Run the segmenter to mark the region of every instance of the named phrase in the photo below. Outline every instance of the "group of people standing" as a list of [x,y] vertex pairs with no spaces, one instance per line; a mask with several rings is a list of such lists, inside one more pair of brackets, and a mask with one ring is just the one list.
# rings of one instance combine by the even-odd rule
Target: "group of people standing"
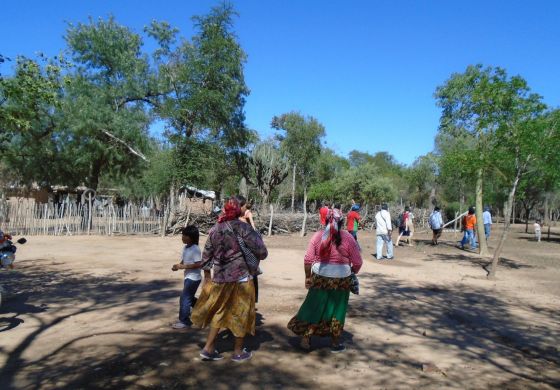
[[[210,231],[202,252],[199,247],[199,230],[194,226],[186,226],[182,232],[183,252],[181,262],[172,266],[173,271],[184,270],[184,288],[180,297],[179,320],[172,327],[179,329],[190,327],[210,328],[205,345],[199,354],[205,360],[221,360],[224,356],[215,348],[219,331],[227,329],[234,335],[233,362],[242,362],[252,358],[252,352],[244,348],[244,337],[255,334],[256,320],[255,304],[258,300],[258,283],[257,275],[261,273],[258,263],[269,255],[267,249],[253,222],[250,206],[241,195],[226,201],[216,224]],[[358,293],[359,285],[357,277],[363,262],[357,238],[357,231],[361,224],[360,205],[353,202],[347,217],[347,230],[343,230],[344,218],[339,205],[324,204],[320,211],[322,229],[311,237],[304,259],[305,288],[309,291],[297,313],[286,326],[302,339],[300,345],[303,349],[310,349],[312,336],[327,336],[331,338],[331,352],[338,353],[346,350],[341,338],[344,328],[350,293]],[[376,259],[394,259],[393,249],[403,237],[411,243],[414,217],[408,206],[398,218],[399,236],[394,246],[392,241],[393,224],[387,203],[375,214],[376,232]],[[472,249],[476,247],[474,208],[470,208],[463,221],[465,235],[461,243],[462,248],[468,241]],[[429,218],[429,224],[433,232],[432,244],[437,246],[444,224],[439,207],[435,207]],[[486,238],[490,236],[492,220],[487,209],[484,216]],[[199,298],[194,298],[200,284],[202,286]]]
[[[409,246],[413,245],[412,239],[414,230],[414,216],[409,206],[406,206],[404,212],[398,217],[397,224],[399,234],[395,243],[392,241],[393,225],[391,215],[387,204],[382,204],[380,210],[375,214],[376,236],[376,259],[379,260],[385,259],[390,260],[394,258],[393,246],[399,246],[400,240],[406,240]],[[347,215],[347,230],[354,239],[358,241],[357,233],[359,228],[363,225],[359,212],[360,208],[359,204],[352,201],[352,205]],[[325,201],[319,211],[321,226],[326,227],[326,217],[331,209],[331,204]],[[340,205],[334,205],[333,209],[340,210]],[[384,248],[386,255],[383,255]]]
[[[173,271],[184,270],[184,287],[180,298],[179,321],[172,325],[175,329],[192,328],[210,328],[205,345],[199,355],[205,362],[224,359],[215,347],[219,331],[227,329],[234,335],[234,348],[231,361],[242,362],[252,358],[252,352],[244,348],[244,338],[249,334],[254,336],[256,323],[257,277],[261,268],[254,269],[249,257],[253,256],[256,261],[264,260],[269,253],[259,233],[255,230],[250,208],[243,197],[238,196],[227,199],[216,224],[210,231],[202,253],[199,247],[199,232],[195,226],[186,226],[182,232],[183,252],[181,262],[172,266]],[[315,233],[309,243],[304,260],[305,286],[308,291],[307,296],[296,315],[288,323],[288,328],[301,337],[301,348],[310,349],[312,336],[330,336],[332,341],[331,352],[336,353],[344,351],[345,347],[341,340],[348,304],[350,291],[357,292],[357,274],[363,264],[356,238],[350,233],[342,229],[344,219],[339,208],[328,208],[323,229]],[[203,285],[198,300],[194,297],[199,286]]]

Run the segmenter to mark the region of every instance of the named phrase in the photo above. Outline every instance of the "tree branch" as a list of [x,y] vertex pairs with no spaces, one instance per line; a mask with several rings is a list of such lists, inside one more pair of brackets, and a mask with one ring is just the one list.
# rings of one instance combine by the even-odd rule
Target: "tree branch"
[[101,129],[102,132],[112,139],[116,140],[118,142],[126,147],[130,152],[143,160],[149,163],[149,159],[144,155],[141,152],[137,151],[121,139],[117,137],[108,131],[104,129]]

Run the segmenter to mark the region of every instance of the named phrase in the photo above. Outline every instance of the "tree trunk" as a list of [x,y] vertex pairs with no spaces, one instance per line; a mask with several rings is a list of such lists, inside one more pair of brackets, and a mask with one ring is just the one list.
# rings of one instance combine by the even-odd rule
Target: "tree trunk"
[[434,187],[432,187],[430,192],[429,201],[429,208],[433,207],[436,203],[436,188]]
[[492,264],[488,279],[495,279],[496,270],[498,265],[499,259],[505,243],[509,229],[510,225],[510,216],[512,213],[512,209],[513,207],[515,194],[519,180],[521,175],[519,170],[514,181],[511,188],[506,205],[504,208],[504,226],[502,234],[500,240],[496,249],[493,256]]
[[295,213],[295,198],[296,178],[296,164],[293,165],[292,184],[292,189],[291,208],[291,212],[294,213]]
[[546,193],[545,195],[544,210],[544,225],[548,227],[547,237],[547,241],[550,241],[550,227],[551,221],[549,208],[550,200],[550,193]]
[[301,237],[304,237],[306,233],[307,210],[306,204],[307,200],[307,187],[308,186],[304,185],[304,189],[303,208],[304,216],[302,224]]
[[479,256],[489,256],[487,244],[484,231],[483,212],[482,186],[483,182],[483,171],[481,167],[477,172],[476,191],[476,208],[477,228],[477,232],[479,247]]

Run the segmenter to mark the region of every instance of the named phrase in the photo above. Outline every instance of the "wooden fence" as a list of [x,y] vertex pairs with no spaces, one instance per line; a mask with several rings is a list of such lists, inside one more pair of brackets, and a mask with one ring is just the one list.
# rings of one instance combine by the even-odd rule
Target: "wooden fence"
[[104,206],[92,206],[73,203],[51,204],[40,204],[20,201],[20,202],[5,202],[0,211],[0,228],[6,232],[17,235],[70,235],[93,234],[103,235],[126,234],[157,234],[161,232],[164,221],[163,213],[153,209],[132,204],[128,204],[120,207],[112,204]]

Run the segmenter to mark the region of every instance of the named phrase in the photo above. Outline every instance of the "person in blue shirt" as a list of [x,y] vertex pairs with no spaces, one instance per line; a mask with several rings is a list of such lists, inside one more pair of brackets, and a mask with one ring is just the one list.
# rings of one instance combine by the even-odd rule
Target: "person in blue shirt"
[[429,225],[432,230],[433,234],[432,239],[432,245],[438,245],[438,240],[442,233],[443,227],[443,220],[440,212],[440,208],[436,206],[430,216],[428,221]]

